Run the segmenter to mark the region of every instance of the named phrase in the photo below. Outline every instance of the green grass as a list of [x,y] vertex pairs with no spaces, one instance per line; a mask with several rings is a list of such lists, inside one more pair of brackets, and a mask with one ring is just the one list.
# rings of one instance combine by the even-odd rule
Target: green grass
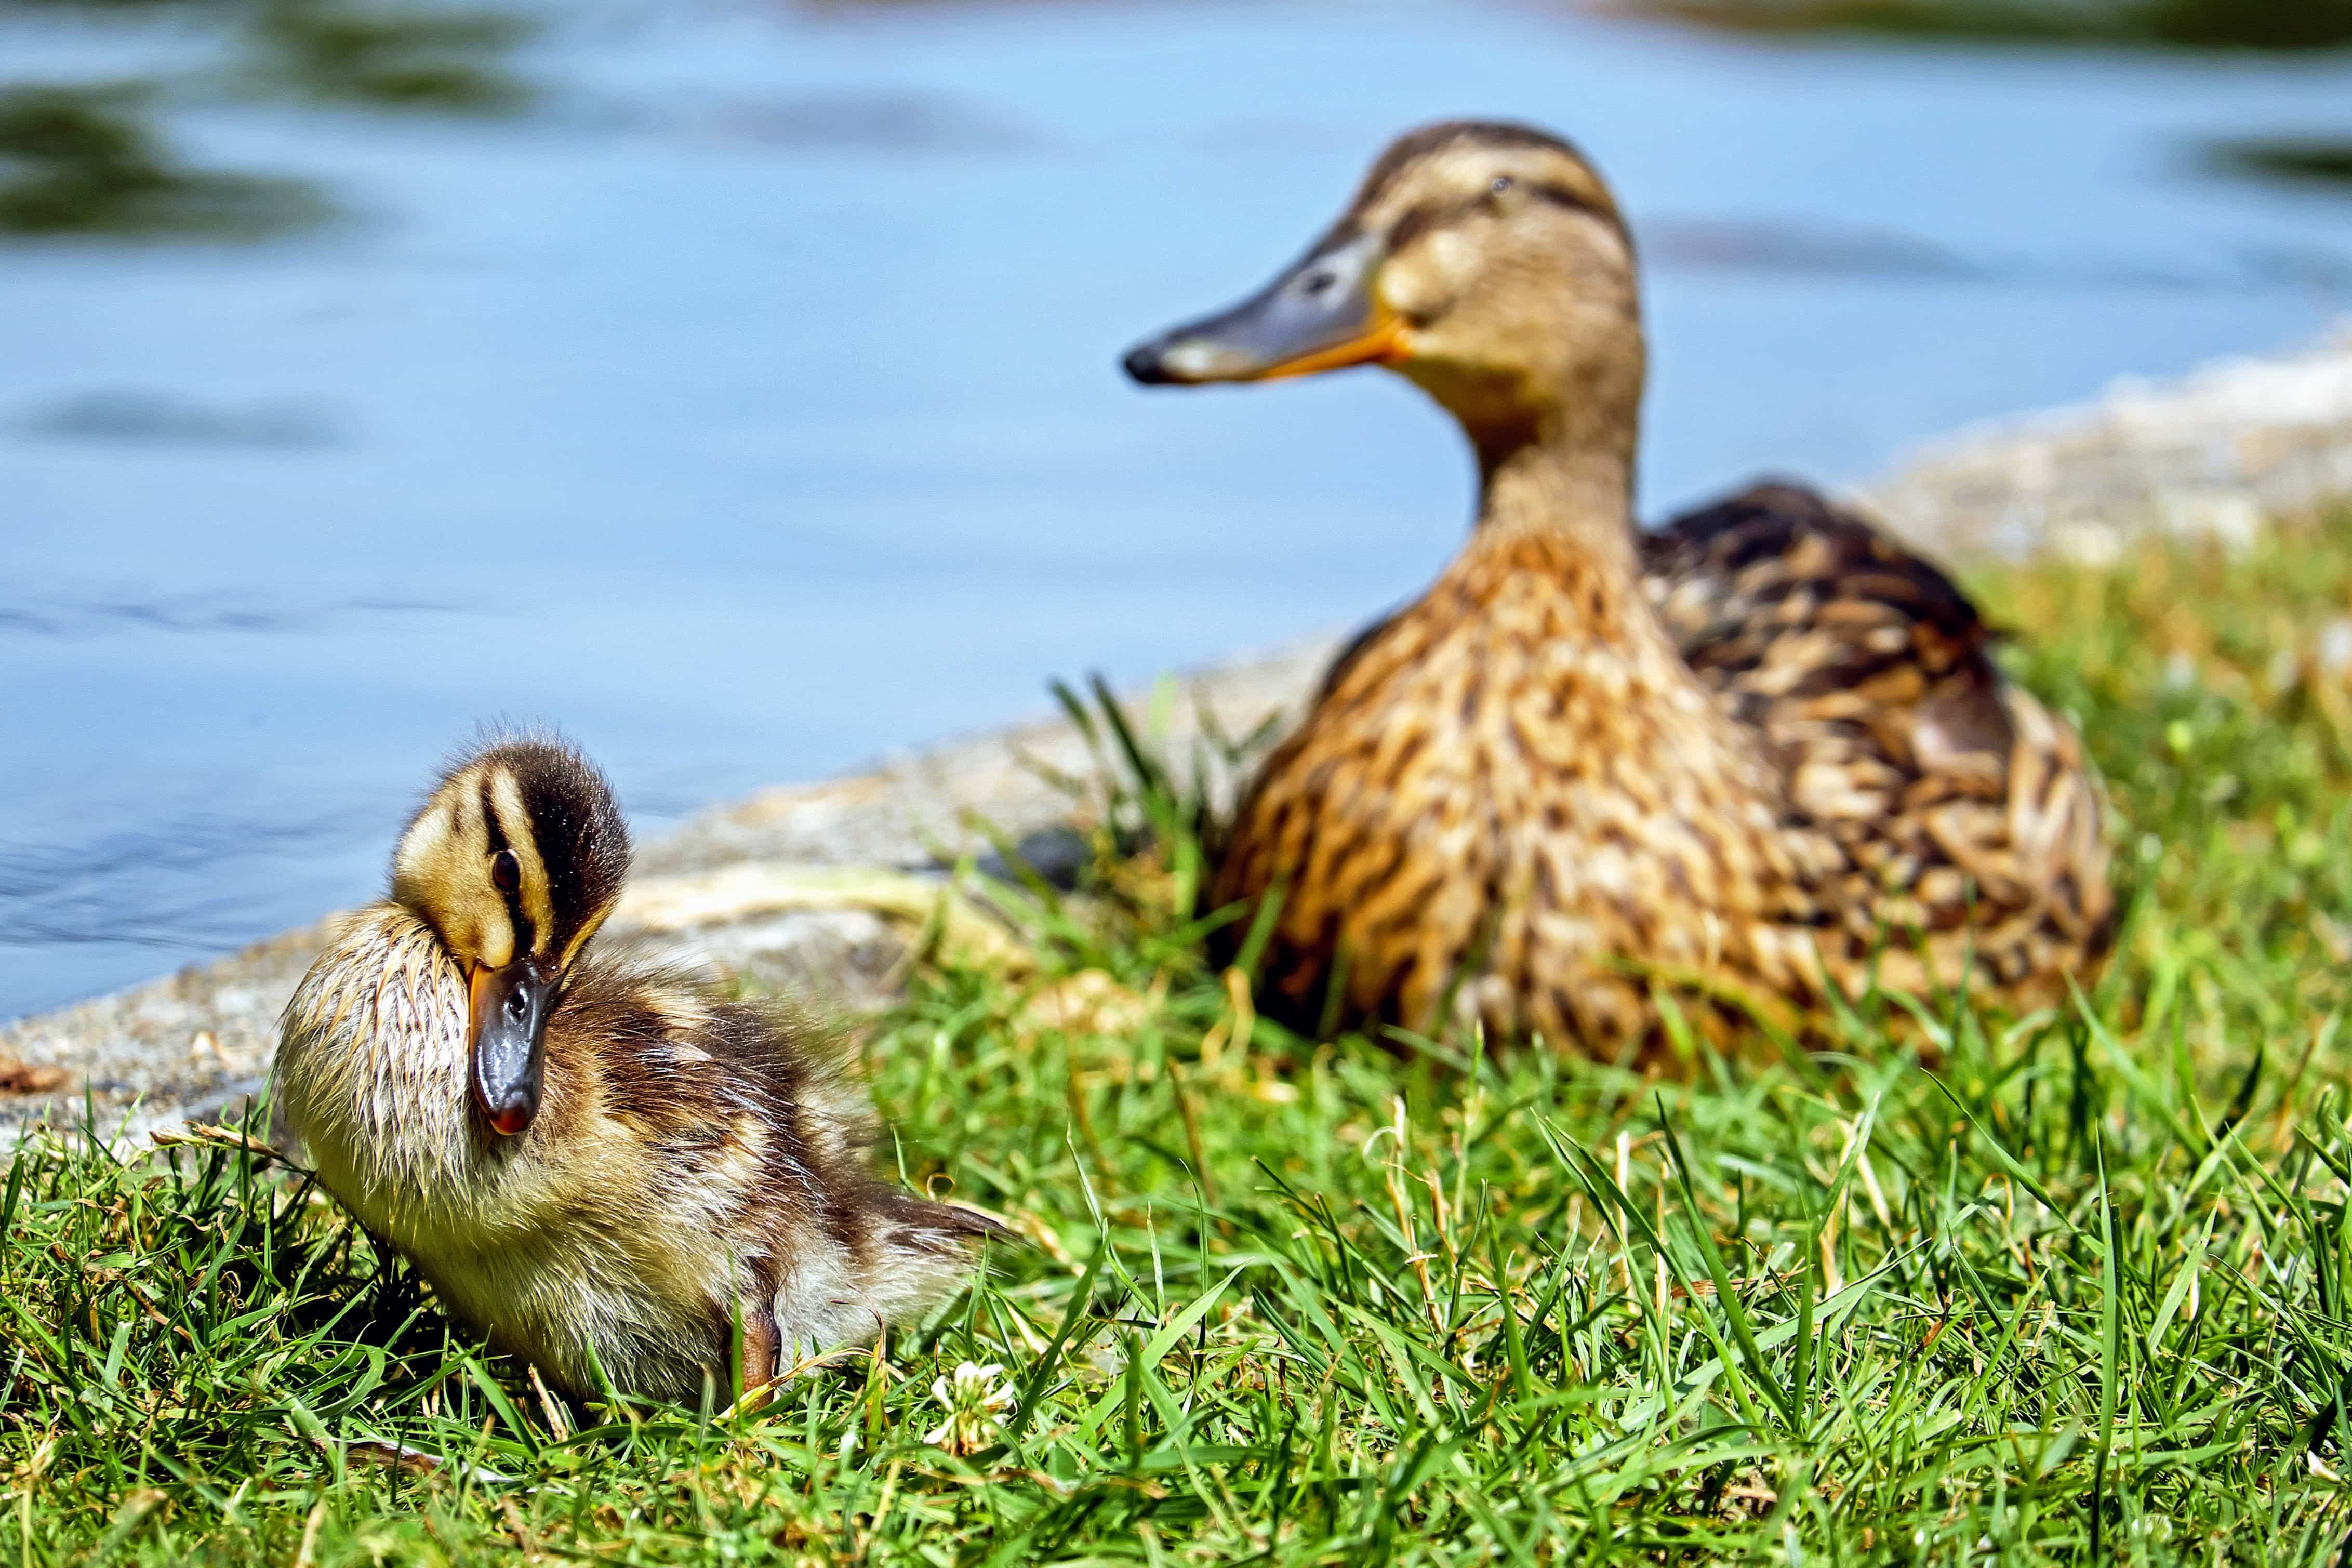
[[[1979,584],[1990,605],[2032,638],[2019,672],[2082,720],[2116,793],[2134,907],[2119,960],[2075,1010],[2006,1020],[1947,999],[1891,1040],[1859,1010],[1835,1052],[1691,1053],[1660,1077],[1471,1041],[1310,1044],[1249,1017],[1245,991],[1199,967],[1185,848],[1105,868],[1087,899],[1028,902],[1034,973],[928,972],[868,1040],[905,1173],[1007,1215],[1034,1242],[992,1257],[989,1280],[929,1329],[793,1383],[767,1412],[562,1407],[471,1342],[303,1182],[222,1141],[155,1154],[34,1142],[9,1173],[1,1268],[0,1563],[257,1563],[666,1562],[1116,1563],[2339,1561],[2352,1521],[2342,1473],[2352,1418],[2344,976],[2352,959],[2352,698],[2328,623],[2352,610],[2352,514],[2284,530],[2246,560],[2155,546],[2107,574],[2038,567]],[[947,1417],[930,1389],[962,1363],[1002,1365],[1016,1403],[1004,1426],[974,1414],[961,1455],[925,1440]]]

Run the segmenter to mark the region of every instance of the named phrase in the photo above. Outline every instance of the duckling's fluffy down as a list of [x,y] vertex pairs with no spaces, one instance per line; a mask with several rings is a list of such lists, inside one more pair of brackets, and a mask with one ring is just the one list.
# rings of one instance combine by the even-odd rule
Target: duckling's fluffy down
[[708,1379],[725,1390],[740,1322],[753,1374],[801,1354],[870,1339],[883,1324],[916,1319],[957,1288],[970,1270],[969,1243],[994,1227],[977,1214],[913,1197],[873,1179],[866,1162],[877,1124],[839,1037],[781,1005],[717,999],[688,975],[589,954],[574,970],[547,1028],[544,1110],[525,1132],[510,1139],[492,1132],[469,1100],[467,984],[430,929],[402,907],[384,903],[352,918],[289,1003],[277,1073],[281,1107],[329,1189],[366,1226],[409,1258],[454,1310],[568,1389],[593,1393],[605,1378],[625,1391],[692,1401]]

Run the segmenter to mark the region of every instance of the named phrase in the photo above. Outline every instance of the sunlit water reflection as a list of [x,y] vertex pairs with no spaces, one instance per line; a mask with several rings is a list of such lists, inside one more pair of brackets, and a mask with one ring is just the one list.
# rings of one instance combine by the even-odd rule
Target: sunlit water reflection
[[[0,250],[0,1016],[136,979],[372,893],[391,836],[435,756],[482,718],[558,720],[611,766],[643,826],[762,782],[838,771],[885,751],[1036,710],[1045,677],[1098,667],[1126,679],[1346,624],[1410,592],[1454,547],[1468,500],[1462,453],[1411,389],[1370,373],[1255,393],[1145,396],[1118,377],[1115,353],[1142,332],[1251,288],[1320,226],[1387,135],[1441,113],[1522,115],[1576,134],[1615,178],[1648,249],[1655,355],[1644,500],[1659,510],[1770,468],[1854,479],[1955,424],[2321,331],[2352,284],[2352,206],[2202,175],[2190,150],[2210,135],[2333,129],[2352,64],[1780,47],[1605,26],[1543,9],[1257,4],[1223,8],[643,9],[568,25],[528,58],[550,97],[520,120],[481,124],[223,104],[180,110],[170,129],[207,163],[312,179],[357,218],[337,229],[255,247],[33,246]],[[167,61],[181,41],[16,19],[0,30],[8,71],[81,76]]]

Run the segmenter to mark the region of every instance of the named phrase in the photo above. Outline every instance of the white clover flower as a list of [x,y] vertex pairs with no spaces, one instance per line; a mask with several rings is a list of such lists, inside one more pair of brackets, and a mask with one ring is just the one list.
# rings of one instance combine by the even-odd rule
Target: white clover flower
[[955,1456],[968,1455],[992,1445],[1003,1425],[1003,1415],[1014,1404],[1014,1390],[1003,1380],[1006,1368],[993,1363],[982,1366],[966,1361],[958,1365],[951,1375],[936,1378],[931,1386],[932,1396],[948,1413],[945,1420],[924,1435],[926,1441]]

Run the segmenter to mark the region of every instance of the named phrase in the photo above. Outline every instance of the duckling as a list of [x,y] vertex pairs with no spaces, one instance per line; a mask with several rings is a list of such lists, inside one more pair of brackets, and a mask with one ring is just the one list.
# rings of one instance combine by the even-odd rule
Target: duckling
[[1261,1007],[1300,1025],[1389,1021],[1424,1032],[1449,1019],[1613,1055],[1659,1041],[1658,987],[1683,991],[1718,1037],[1755,1014],[1801,1030],[1868,983],[1924,994],[1959,984],[2020,1008],[2053,1002],[2104,958],[2115,921],[2100,788],[2074,732],[1996,668],[1986,623],[1951,579],[1869,521],[1793,485],[1766,485],[1643,534],[1632,521],[1636,437],[1646,362],[1633,244],[1614,197],[1591,163],[1560,137],[1523,124],[1448,121],[1405,134],[1377,160],[1343,216],[1270,286],[1234,309],[1171,330],[1129,353],[1125,368],[1146,385],[1255,382],[1377,363],[1423,388],[1467,435],[1481,482],[1476,521],[1465,546],[1425,595],[1362,634],[1336,661],[1308,711],[1247,785],[1216,849],[1211,906],[1279,901],[1263,959]]
[[692,977],[605,956],[593,943],[621,893],[631,854],[625,827],[605,777],[569,743],[539,736],[487,742],[447,770],[398,841],[388,899],[352,915],[290,999],[274,1068],[278,1105],[327,1189],[370,1231],[406,1256],[457,1315],[570,1392],[594,1395],[603,1385],[673,1402],[768,1381],[794,1358],[871,1339],[882,1325],[915,1319],[958,1289],[971,1270],[970,1245],[997,1228],[973,1212],[912,1197],[873,1178],[866,1166],[876,1120],[837,1044],[802,1015],[719,996]]

